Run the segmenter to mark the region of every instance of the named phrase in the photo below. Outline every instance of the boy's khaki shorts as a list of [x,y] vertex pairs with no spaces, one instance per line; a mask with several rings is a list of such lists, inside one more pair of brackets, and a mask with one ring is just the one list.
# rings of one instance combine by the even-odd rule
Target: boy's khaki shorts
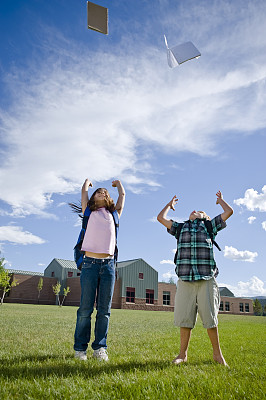
[[194,328],[197,317],[197,312],[199,312],[204,328],[208,329],[218,326],[218,316],[220,301],[220,293],[215,277],[208,280],[202,280],[190,282],[191,281],[182,281],[180,278],[177,283],[177,287],[175,299],[174,322],[176,326],[190,328]]

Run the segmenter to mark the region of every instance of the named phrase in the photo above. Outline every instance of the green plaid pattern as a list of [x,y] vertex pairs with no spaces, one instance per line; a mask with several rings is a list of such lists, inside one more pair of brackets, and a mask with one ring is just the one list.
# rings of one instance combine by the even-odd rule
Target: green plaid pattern
[[[194,221],[185,221],[184,225],[180,233],[179,240],[177,246],[178,250],[178,254],[175,271],[179,278],[186,281],[195,281],[204,279],[207,280],[218,275],[218,269],[214,257],[211,239],[204,224],[203,220],[197,219]],[[222,219],[220,214],[211,220],[214,237],[216,236],[218,232],[226,227],[226,223]],[[176,237],[176,233],[179,223],[173,221],[172,228],[167,230],[170,234]]]

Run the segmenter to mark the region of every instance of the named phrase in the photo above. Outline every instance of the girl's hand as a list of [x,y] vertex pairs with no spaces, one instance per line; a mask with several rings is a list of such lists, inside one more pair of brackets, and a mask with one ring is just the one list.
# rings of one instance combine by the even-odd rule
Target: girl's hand
[[223,197],[221,191],[218,191],[216,194],[217,197],[216,204],[219,204],[219,200],[222,199],[223,199]]
[[175,205],[177,204],[178,200],[176,194],[168,204],[173,211],[175,211]]
[[87,178],[84,183],[86,185],[88,186],[86,187],[92,187],[93,186],[91,180],[90,182],[88,178]]
[[113,182],[112,180],[112,185],[113,187],[117,187],[120,183],[120,180],[114,180]]

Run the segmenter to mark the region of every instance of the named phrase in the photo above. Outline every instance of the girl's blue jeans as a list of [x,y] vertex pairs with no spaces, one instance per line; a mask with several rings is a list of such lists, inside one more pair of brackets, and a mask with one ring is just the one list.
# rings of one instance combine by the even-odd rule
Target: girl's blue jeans
[[95,300],[97,310],[95,326],[95,339],[91,345],[93,350],[96,350],[102,347],[107,349],[107,337],[112,299],[115,281],[115,268],[113,259],[100,259],[85,257],[83,263],[80,277],[81,289],[81,299],[80,306],[77,312],[77,317],[76,328],[74,338],[74,350],[79,351],[86,351],[91,337],[91,318],[94,308]]

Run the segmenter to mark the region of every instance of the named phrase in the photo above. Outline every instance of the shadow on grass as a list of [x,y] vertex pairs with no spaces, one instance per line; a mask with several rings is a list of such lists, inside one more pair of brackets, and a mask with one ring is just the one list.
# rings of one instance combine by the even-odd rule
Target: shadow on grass
[[40,356],[29,356],[12,358],[12,360],[4,359],[0,360],[1,365],[0,373],[0,377],[17,379],[25,377],[30,378],[43,378],[52,375],[57,376],[61,378],[75,375],[86,378],[91,377],[98,376],[101,374],[113,374],[118,371],[121,372],[131,372],[135,370],[143,371],[160,370],[167,368],[171,365],[168,361],[153,361],[149,360],[145,361],[130,361],[113,363],[110,361],[107,363],[97,361],[99,360],[90,359],[83,361],[73,359],[73,355],[62,358],[62,356]]
[[86,361],[82,361],[73,359],[73,355],[67,355],[63,357],[58,355],[37,355],[35,356],[28,356],[12,358],[12,360],[8,359],[4,359],[0,360],[1,364],[0,377],[15,379],[20,378],[45,378],[49,376],[53,376],[62,378],[66,378],[70,376],[76,376],[85,378],[97,376],[101,374],[108,374],[112,375],[116,372],[124,372],[122,373],[133,372],[136,370],[145,372],[175,368],[178,370],[191,367],[210,366],[215,364],[211,361],[190,362],[178,366],[174,365],[168,360],[164,361],[148,360],[139,361],[133,360],[125,361],[121,361],[114,364],[111,360],[108,363],[100,362],[91,358]]

